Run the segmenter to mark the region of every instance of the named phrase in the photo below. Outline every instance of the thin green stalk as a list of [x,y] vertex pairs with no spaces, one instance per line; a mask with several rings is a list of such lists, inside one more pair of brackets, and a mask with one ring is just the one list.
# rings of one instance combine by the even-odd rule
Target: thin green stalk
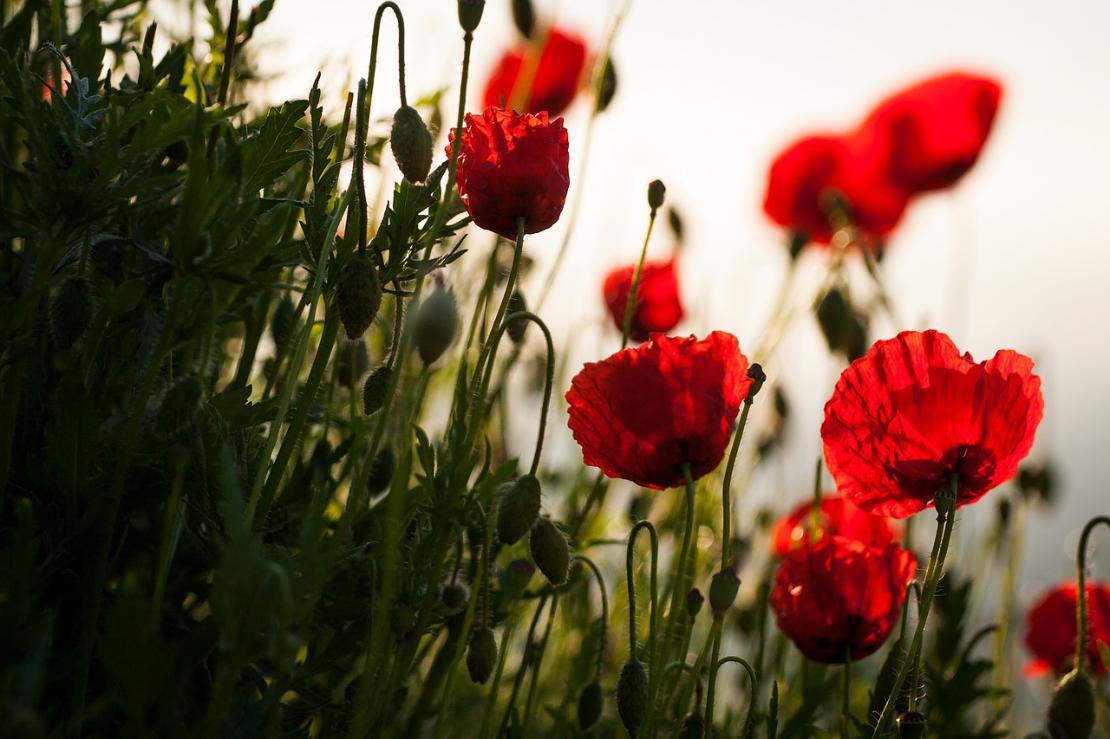
[[531,671],[531,678],[527,695],[525,701],[525,708],[521,723],[524,728],[525,737],[529,733],[528,729],[533,725],[531,718],[534,709],[537,684],[542,663],[549,641],[550,636],[555,620],[558,601],[558,591],[552,594],[552,600],[544,633],[534,660],[530,667]]
[[1089,540],[1094,528],[1101,524],[1110,526],[1110,516],[1099,516],[1088,521],[1081,533],[1077,554],[1077,587],[1078,593],[1076,613],[1077,633],[1075,665],[1076,672],[1080,675],[1085,675],[1087,671],[1086,657],[1088,638],[1088,622],[1086,580],[1086,560]]
[[[636,537],[641,530],[648,530],[651,546],[651,562],[649,579],[650,597],[648,664],[653,664],[656,651],[657,613],[657,580],[658,536],[655,528],[649,521],[643,520],[636,523],[630,531],[626,552],[626,580],[629,603],[629,635],[630,659],[637,659],[636,642],[636,602],[633,560]],[[654,685],[655,681],[649,673],[649,679]]]
[[625,307],[622,323],[622,349],[627,347],[637,300],[640,281],[647,250],[657,213],[657,208],[651,207],[648,224],[640,255],[635,269],[629,294]]
[[[741,665],[747,674],[750,682],[750,699],[740,739],[748,739],[751,733],[755,714],[755,702],[758,692],[759,684],[756,672],[747,661],[737,656],[726,656],[714,664],[716,673],[722,665],[732,662]],[[712,714],[707,711],[705,719],[706,731],[711,735],[713,725]]]
[[[478,735],[479,739],[485,739],[492,716],[495,710],[500,684],[516,624],[516,619],[511,616],[504,628],[500,647],[497,665],[489,687],[487,698]],[[444,715],[446,711],[441,710],[440,715]]]
[[528,667],[528,647],[531,643],[540,618],[547,601],[548,594],[544,594],[540,598],[524,642],[525,646],[521,656],[521,661],[514,679],[513,687],[496,736],[501,737],[505,735],[519,691]]
[[606,586],[602,574],[596,564],[589,558],[580,554],[575,554],[572,559],[582,562],[592,571],[598,586],[601,599],[602,613],[599,623],[600,642],[597,649],[597,657],[595,667],[595,679],[599,680],[606,650],[606,640],[609,611]]
[[152,600],[152,622],[155,633],[159,630],[164,604],[164,595],[170,566],[180,533],[183,519],[180,515],[180,508],[185,472],[188,465],[187,460],[179,457],[174,460],[170,497],[166,505],[163,520],[163,529],[159,549],[158,564]]

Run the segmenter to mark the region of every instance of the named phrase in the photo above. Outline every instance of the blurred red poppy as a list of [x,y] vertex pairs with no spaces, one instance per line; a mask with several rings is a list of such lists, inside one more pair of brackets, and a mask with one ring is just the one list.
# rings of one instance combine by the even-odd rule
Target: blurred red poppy
[[804,546],[789,552],[782,560],[776,574],[770,602],[780,629],[808,659],[829,664],[861,659],[875,652],[887,639],[898,622],[907,587],[914,578],[917,566],[914,555],[895,544],[875,547],[839,536],[829,536],[812,545]]
[[[1026,675],[1035,676],[1050,673],[1062,674],[1074,668],[1077,635],[1076,614],[1078,588],[1075,581],[1058,585],[1047,592],[1029,609],[1026,619],[1025,645],[1035,658],[1023,668]],[[1087,650],[1088,667],[1096,674],[1104,675],[1107,671],[1098,647],[1099,642],[1110,648],[1110,584],[1087,582],[1088,631],[1089,639]]]
[[[674,328],[682,318],[684,313],[680,297],[675,263],[673,259],[664,262],[645,262],[642,268],[630,329],[630,337],[639,343],[645,340],[653,333],[665,333]],[[603,284],[603,295],[610,314],[618,330],[623,331],[624,316],[634,277],[635,265],[613,269],[606,277]]]
[[950,187],[976,163],[990,133],[1000,104],[1002,89],[1000,83],[993,79],[957,72],[929,78],[890,96],[876,107],[863,124],[862,129],[870,132],[874,141],[888,144],[887,175],[892,184],[910,194]]
[[[579,88],[586,64],[587,48],[583,40],[574,34],[553,28],[547,34],[543,48],[534,64],[530,92],[523,106],[524,111],[537,113],[544,110],[554,117],[564,111],[572,102]],[[505,107],[513,104],[517,85],[527,85],[529,80],[520,73],[529,73],[529,66],[524,63],[528,57],[526,47],[517,47],[504,53],[492,71],[486,83],[483,95],[483,106]]]
[[[869,513],[855,506],[839,495],[830,494],[822,497],[818,519],[818,540],[831,536],[839,536],[873,546],[884,546],[895,541],[896,531],[886,517]],[[808,500],[799,504],[789,514],[777,520],[772,535],[772,547],[775,554],[780,557],[786,556],[790,551],[809,542],[813,519],[813,502]]]
[[949,337],[936,331],[901,333],[893,339],[876,342],[864,356],[851,364],[842,374],[826,407],[822,432],[825,460],[841,495],[865,510],[902,519],[932,505],[935,493],[957,475],[958,506],[974,502],[997,485],[1010,479],[1031,447],[1043,412],[1043,398],[1032,360],[1011,350],[999,350],[992,359],[976,364],[969,354],[961,354]]
[[751,382],[747,375],[748,363],[733,335],[717,331],[699,341],[693,336],[681,338],[658,335],[637,347],[623,350],[598,363],[587,363],[573,379],[566,397],[569,407],[568,424],[583,452],[585,464],[600,468],[608,477],[625,479],[648,488],[663,489],[684,484],[683,465],[689,463],[694,480],[716,468],[721,461],[741,402],[745,399]]
[[804,233],[815,242],[828,243],[834,231],[830,224],[832,197],[839,196],[847,208],[852,223],[868,234],[880,236],[891,232],[901,219],[907,203],[907,196],[902,190],[891,185],[885,177],[884,144],[875,140],[874,131],[861,131],[848,136],[816,135],[799,139],[779,153],[769,170],[763,208],[769,217],[784,227]]
[[[518,217],[525,219],[525,233],[535,233],[547,229],[557,221],[562,211],[569,185],[569,158],[568,137],[561,118],[550,122],[546,113],[520,115],[514,111],[490,107],[482,115],[467,114],[459,154],[457,180],[459,195],[476,225],[511,239],[516,237]],[[453,142],[456,131],[452,130],[448,138]]]

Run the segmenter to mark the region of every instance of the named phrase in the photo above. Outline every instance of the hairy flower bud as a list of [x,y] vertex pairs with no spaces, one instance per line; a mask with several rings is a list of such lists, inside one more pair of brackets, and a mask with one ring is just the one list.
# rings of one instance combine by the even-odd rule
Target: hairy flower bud
[[472,33],[478,26],[481,20],[485,4],[485,0],[458,0],[458,17],[460,25],[466,33]]
[[415,318],[414,333],[414,341],[419,354],[425,365],[430,365],[442,355],[454,340],[458,327],[459,319],[457,306],[453,294],[438,284],[431,294],[420,304]]
[[371,464],[367,482],[368,492],[372,495],[376,495],[387,489],[391,482],[396,465],[396,456],[390,447],[384,447],[377,454]]
[[511,545],[520,540],[532,527],[539,515],[541,502],[541,489],[537,478],[530,474],[526,474],[513,481],[502,486],[497,513],[497,538],[502,544]]
[[1089,678],[1073,669],[1059,681],[1054,691],[1048,711],[1048,731],[1053,739],[1087,739],[1091,734],[1095,721],[1095,700],[1094,691]]
[[49,323],[52,337],[56,346],[62,350],[68,350],[81,338],[91,321],[94,303],[91,283],[82,275],[70,275],[62,284],[55,293],[49,304]]
[[[529,321],[521,319],[510,322],[507,326],[506,332],[514,344],[519,344],[523,341]],[[518,290],[514,290],[510,297],[507,309],[507,316],[520,312],[524,312],[528,310],[526,301],[522,293]]]
[[570,557],[569,547],[566,537],[548,517],[537,519],[531,531],[530,540],[531,554],[536,565],[552,585],[561,585],[567,580]]
[[650,182],[648,186],[647,196],[649,206],[652,210],[656,210],[662,206],[665,200],[665,193],[666,189],[664,183],[657,179]]
[[910,711],[900,715],[897,720],[899,739],[924,739],[927,731],[927,718],[922,714],[915,711]]
[[583,688],[579,696],[577,707],[577,717],[580,730],[585,731],[594,725],[601,716],[603,705],[603,695],[601,687],[597,681],[593,681]]
[[687,594],[686,599],[686,609],[688,617],[692,620],[697,616],[703,606],[705,599],[700,590],[696,588],[692,588]]
[[724,569],[714,575],[710,584],[709,599],[714,618],[720,618],[733,605],[741,582],[733,569]]
[[466,663],[469,675],[473,682],[480,684],[485,683],[491,675],[497,660],[497,645],[493,631],[487,627],[478,627],[472,634],[468,647],[466,657]]
[[607,58],[602,73],[602,78],[597,91],[596,104],[596,109],[598,113],[603,112],[609,107],[616,93],[618,81],[614,66],[611,58]]
[[348,337],[353,340],[360,338],[373,321],[380,307],[382,296],[382,287],[376,270],[370,257],[364,254],[357,254],[347,264],[338,281],[336,299],[340,317]]
[[284,349],[292,337],[295,326],[296,316],[296,306],[289,296],[285,294],[275,307],[271,320],[270,329],[272,338],[276,347]]
[[648,704],[648,678],[645,666],[638,660],[633,658],[623,663],[617,685],[617,706],[620,717],[630,737],[636,738],[641,724],[645,716]]
[[767,377],[760,363],[752,363],[747,370],[747,377],[752,381],[746,399],[749,400],[754,399],[766,381]]
[[364,413],[369,416],[381,409],[384,404],[392,377],[392,369],[389,365],[383,364],[373,370],[367,377],[363,385],[362,400]]
[[458,582],[448,582],[443,585],[441,590],[440,597],[441,604],[446,614],[451,615],[458,613],[466,606],[470,596],[469,588],[464,583]]
[[413,183],[422,182],[426,179],[430,170],[432,158],[432,137],[419,112],[410,106],[404,105],[395,112],[390,139],[390,144],[393,155],[404,177]]

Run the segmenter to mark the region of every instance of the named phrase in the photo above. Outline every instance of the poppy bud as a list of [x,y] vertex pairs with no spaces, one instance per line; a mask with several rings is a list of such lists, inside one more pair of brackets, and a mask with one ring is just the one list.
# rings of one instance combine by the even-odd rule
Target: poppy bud
[[749,400],[754,399],[766,381],[767,377],[762,367],[759,363],[752,363],[747,370],[747,377],[752,380],[746,399]]
[[710,587],[709,598],[711,609],[715,618],[720,618],[732,605],[735,600],[740,584],[739,578],[732,569],[723,569],[713,576]]
[[369,367],[369,358],[364,341],[360,340],[345,342],[336,349],[334,372],[335,377],[342,386],[353,389]]
[[432,156],[432,138],[426,125],[418,112],[410,106],[405,105],[396,110],[391,131],[390,144],[393,155],[403,175],[412,183],[423,182],[427,177],[431,166]]
[[[520,319],[510,322],[507,326],[506,331],[510,338],[515,344],[519,344],[523,341],[529,321]],[[518,290],[514,290],[510,297],[507,309],[507,315],[511,315],[515,313],[528,311],[528,308],[524,296]]]
[[1059,681],[1054,691],[1048,711],[1048,731],[1053,739],[1087,739],[1092,732],[1095,720],[1095,696],[1090,680],[1084,675],[1073,669]]
[[279,348],[284,348],[292,337],[296,318],[296,308],[291,298],[286,294],[278,303],[271,318],[270,329],[275,346]]
[[647,197],[649,206],[653,211],[658,209],[663,205],[665,198],[665,184],[657,179],[650,182],[648,186]]
[[537,519],[531,531],[530,546],[532,557],[536,565],[552,585],[561,585],[567,580],[570,555],[568,542],[565,536],[547,517]]
[[511,545],[515,543],[529,531],[538,518],[541,504],[541,490],[537,477],[526,473],[513,482],[503,485],[497,511],[497,531],[498,539],[502,544]]
[[1025,500],[1049,503],[1053,502],[1055,490],[1055,471],[1051,465],[1041,462],[1031,462],[1021,466],[1017,478],[1018,486]]
[[849,361],[853,361],[864,355],[867,348],[867,336],[865,318],[855,311],[842,290],[834,288],[828,291],[816,308],[816,317],[830,351],[842,354]]
[[166,390],[154,420],[154,427],[156,435],[164,439],[176,437],[186,430],[196,416],[200,406],[203,391],[199,382],[192,376],[180,378]]
[[453,294],[438,284],[432,293],[420,304],[415,318],[414,341],[421,358],[425,365],[430,365],[440,357],[455,338],[459,320],[457,307]]
[[922,714],[915,711],[912,711],[901,714],[898,718],[897,722],[899,735],[899,739],[924,739],[927,731],[927,718]]
[[700,713],[693,712],[687,715],[684,720],[680,734],[680,739],[699,739],[703,736],[704,728],[704,720]]
[[593,681],[581,691],[577,705],[577,717],[580,730],[585,731],[594,725],[601,716],[603,704],[603,696],[601,687],[597,681]]
[[473,682],[480,684],[485,683],[492,674],[497,658],[497,646],[493,631],[487,627],[479,627],[473,632],[468,647],[466,658],[466,662],[469,675]]
[[73,346],[84,333],[91,321],[94,304],[91,284],[85,277],[78,275],[71,275],[62,284],[54,295],[49,306],[49,324],[55,345],[62,350],[66,350]]
[[531,38],[534,29],[535,21],[535,14],[531,0],[513,0],[511,5],[513,21],[519,32],[526,38]]
[[381,303],[382,289],[377,272],[369,256],[359,253],[350,260],[339,279],[336,294],[337,305],[341,320],[348,336],[352,340],[360,338],[376,317]]
[[464,583],[456,582],[450,582],[443,585],[440,598],[444,611],[449,615],[455,614],[461,611],[466,605],[470,597],[469,589]]
[[597,112],[604,112],[610,105],[617,89],[617,76],[611,58],[607,58],[602,74],[602,78],[597,91],[596,108]]
[[382,492],[390,485],[396,464],[396,458],[391,448],[385,446],[377,454],[371,464],[367,482],[367,489],[372,496]]
[[481,20],[485,4],[485,0],[458,0],[458,16],[459,22],[464,31],[471,33],[477,28]]
[[648,703],[648,678],[645,667],[639,660],[632,658],[624,663],[619,676],[617,686],[617,701],[618,713],[630,737],[636,737],[646,712]]
[[705,598],[698,588],[693,588],[687,593],[686,600],[686,611],[691,620],[695,618],[703,606]]
[[392,377],[392,368],[388,365],[382,364],[369,374],[364,383],[362,397],[364,413],[369,416],[377,412],[384,404]]

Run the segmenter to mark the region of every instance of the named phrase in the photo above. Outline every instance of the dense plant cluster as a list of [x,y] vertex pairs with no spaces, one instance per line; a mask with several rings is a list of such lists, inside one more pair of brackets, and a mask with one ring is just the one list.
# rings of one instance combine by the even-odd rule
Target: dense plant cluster
[[[0,2],[0,736],[369,736],[1000,737],[1033,731],[1059,739],[1087,737],[1100,725],[1110,633],[1110,587],[1086,580],[1085,555],[1097,517],[1082,531],[1077,578],[1046,593],[1029,613],[1023,641],[1033,660],[1028,671],[1060,676],[1046,717],[1029,727],[1012,721],[1014,580],[1025,513],[1051,495],[1050,470],[1026,461],[1046,404],[1031,359],[1008,349],[978,363],[937,330],[870,336],[870,316],[892,308],[882,280],[883,241],[915,197],[954,185],[977,161],[1002,98],[999,82],[963,72],[932,77],[881,102],[852,133],[810,135],[771,161],[764,210],[787,234],[787,282],[767,333],[748,345],[729,333],[669,337],[685,314],[674,256],[646,260],[653,224],[663,212],[678,243],[684,229],[659,180],[647,186],[648,227],[640,260],[600,278],[593,298],[612,321],[613,354],[568,368],[543,319],[547,290],[565,252],[577,207],[569,142],[580,133],[557,116],[583,96],[591,105],[583,138],[617,93],[610,52],[548,23],[527,0],[511,2],[519,36],[480,88],[484,109],[467,112],[469,65],[485,2],[458,0],[460,81],[453,125],[437,131],[439,94],[408,103],[402,9],[385,1],[374,16],[370,69],[339,110],[327,110],[318,79],[305,99],[251,108],[252,36],[274,6],[203,3],[211,39],[171,38],[157,27],[145,0]],[[814,319],[845,367],[827,402],[812,502],[743,519],[734,515],[742,453],[756,466],[779,454],[791,406],[774,375],[776,342],[795,320]],[[997,592],[972,590],[973,566],[947,557],[957,516],[987,495],[1003,502],[987,557],[1008,558],[1010,579]],[[394,20],[400,37],[399,109],[387,118],[374,105],[379,35]],[[525,238],[563,220],[567,234],[545,282],[532,293]],[[583,465],[545,466],[544,434],[565,422],[582,452]],[[815,296],[794,296],[789,277],[804,252],[822,261],[827,275]],[[848,264],[861,263],[879,298],[872,304],[852,295]],[[371,166],[391,182],[376,203],[364,180]],[[997,623],[983,622],[971,595],[996,598]],[[510,378],[535,376],[521,391]]]

